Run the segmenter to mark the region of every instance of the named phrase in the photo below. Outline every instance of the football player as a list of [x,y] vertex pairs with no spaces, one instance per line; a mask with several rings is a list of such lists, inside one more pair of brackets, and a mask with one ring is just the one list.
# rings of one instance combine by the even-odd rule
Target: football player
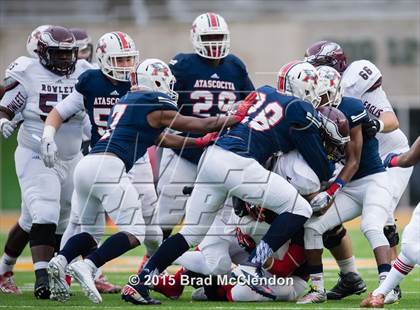
[[[218,14],[212,13],[206,13],[197,17],[193,22],[190,34],[192,43],[195,53],[179,53],[168,63],[177,81],[174,88],[179,94],[178,105],[180,113],[187,116],[207,117],[225,114],[233,103],[246,97],[250,91],[254,90],[254,86],[250,80],[245,66],[241,60],[230,52],[230,32],[224,18]],[[170,235],[173,227],[181,221],[185,213],[185,205],[187,197],[183,195],[182,190],[184,186],[193,184],[197,175],[197,164],[202,154],[202,150],[192,149],[178,150],[164,149],[160,166],[158,188],[159,197],[158,204],[158,222],[162,227],[165,239]],[[190,133],[182,133],[182,135],[196,137],[201,136]],[[148,259],[144,257],[143,262]]]
[[89,62],[90,63],[92,62],[93,54],[93,49],[92,40],[91,38],[86,31],[86,30],[78,28],[72,28],[68,30],[70,30],[74,36],[76,40],[76,45],[78,48],[78,59],[83,59]]
[[[305,247],[308,257],[308,268],[312,284],[311,290],[299,300],[297,304],[320,303],[326,301],[327,297],[324,287],[322,257],[323,241],[322,235],[327,231],[343,223],[361,215],[361,230],[369,242],[373,250],[378,268],[379,281],[383,280],[390,269],[389,243],[384,234],[383,229],[389,213],[391,194],[388,190],[388,180],[386,172],[378,153],[378,141],[373,137],[362,137],[362,124],[370,120],[361,101],[355,98],[347,97],[342,97],[340,89],[340,75],[334,68],[326,66],[317,67],[318,75],[318,92],[322,99],[320,105],[331,105],[335,106],[346,115],[351,128],[351,141],[346,145],[344,166],[338,174],[337,179],[343,180],[341,185],[338,189],[334,183],[326,190],[318,194],[311,202],[313,208],[322,210],[323,216],[311,218],[305,225]],[[347,158],[351,159],[356,155],[357,161],[348,163]],[[360,287],[360,290],[365,290],[365,287]]]
[[[96,55],[100,69],[94,69],[86,71],[80,76],[73,92],[62,101],[58,103],[48,116],[49,120],[61,125],[67,118],[74,114],[86,111],[92,125],[89,133],[91,149],[105,132],[108,117],[113,106],[130,89],[129,74],[138,60],[139,54],[131,37],[122,32],[110,32],[103,35],[98,41]],[[149,161],[147,156],[137,163],[131,174],[135,181],[141,176],[147,183],[138,188],[142,197],[143,213],[146,218],[146,222],[150,222],[150,218],[153,212],[153,205],[157,200]],[[76,196],[72,201],[72,210],[69,224],[62,238],[61,247],[65,245],[69,238],[80,232],[80,214],[82,206],[78,206]],[[98,290],[102,293],[115,293],[121,291],[119,287],[105,281],[101,272],[95,279]],[[161,230],[151,227],[148,231],[147,245],[149,251],[153,251],[161,243]],[[105,225],[105,214],[100,214],[101,220]],[[54,258],[50,263],[50,268],[54,268]],[[52,166],[52,162],[46,162],[47,166]],[[100,232],[97,236],[100,240]]]
[[[258,100],[242,123],[236,125],[218,139],[215,145],[209,147],[200,160],[200,170],[191,196],[187,202],[186,217],[184,225],[180,232],[167,239],[150,259],[138,277],[140,282],[127,284],[123,289],[122,299],[135,304],[149,302],[150,298],[145,280],[149,277],[160,273],[191,247],[199,244],[205,236],[215,217],[228,195],[232,195],[251,203],[273,211],[278,214],[267,233],[256,248],[250,258],[253,264],[260,266],[293,235],[298,231],[312,214],[312,210],[308,202],[298,194],[295,188],[280,176],[265,169],[262,165],[272,154],[280,151],[287,152],[297,148],[321,181],[328,181],[332,175],[333,165],[328,159],[321,140],[320,131],[321,121],[312,105],[302,100],[318,101],[319,97],[315,93],[317,74],[315,68],[308,63],[296,61],[285,65],[281,70],[279,76],[279,84],[284,83],[283,78],[287,81],[285,90],[291,95],[282,94],[275,88],[268,86],[260,87],[257,92]],[[304,89],[295,86],[305,85]]]
[[[3,255],[0,260],[0,291],[4,293],[17,294],[21,294],[21,290],[17,286],[13,277],[13,269],[18,258],[29,241],[29,234],[30,226],[25,231],[22,227],[26,226],[18,222],[10,229],[5,245]],[[34,29],[28,37],[26,45],[27,51],[30,57],[38,59],[36,52],[38,40],[41,32],[49,27],[49,25],[43,25]],[[20,113],[18,113],[10,123],[5,119],[2,120],[5,127],[0,123],[0,131],[6,139],[10,137],[17,127],[18,123],[21,119]],[[8,91],[11,85],[12,79],[5,78],[5,87],[0,84],[0,100],[2,99],[6,91]]]
[[18,146],[15,153],[15,164],[23,199],[21,216],[18,224],[26,231],[29,231],[29,240],[33,259],[36,278],[34,294],[39,298],[49,298],[50,294],[48,280],[47,265],[53,254],[56,242],[55,235],[56,231],[64,227],[68,219],[71,194],[73,190],[72,177],[72,172],[75,165],[80,158],[81,133],[84,114],[79,114],[69,119],[57,138],[57,144],[63,147],[58,155],[60,162],[56,169],[47,169],[41,162],[40,138],[42,134],[43,123],[48,113],[57,102],[71,93],[78,76],[91,66],[86,62],[77,62],[77,49],[73,35],[65,28],[58,26],[52,26],[41,32],[38,40],[37,51],[38,59],[20,57],[13,62],[6,71],[6,75],[9,79],[10,86],[1,102],[0,120],[3,124],[2,128],[4,133],[5,124],[9,124],[16,113],[21,112],[24,120],[18,134]]
[[[305,54],[307,60],[316,66],[325,65],[335,68],[342,76],[342,86],[344,95],[361,99],[369,115],[371,121],[363,125],[364,136],[372,136],[376,134],[379,144],[379,154],[383,161],[389,152],[405,152],[409,148],[407,138],[399,128],[399,122],[387,97],[382,87],[382,74],[374,64],[367,60],[359,60],[348,64],[345,53],[336,42],[321,41],[315,43],[308,48]],[[333,244],[332,252],[338,261],[339,266],[343,266],[338,284],[328,293],[328,299],[340,299],[357,291],[361,280],[348,270],[355,270],[355,265],[351,250],[351,244],[348,237],[337,238],[333,232],[328,234]],[[412,172],[412,168],[388,169],[390,191],[392,195],[392,203],[389,216],[384,231],[392,249],[392,259],[396,257],[396,248],[399,238],[394,219],[394,211],[408,183]],[[393,303],[401,297],[401,292],[399,286],[386,297],[386,303]],[[337,227],[333,231],[341,231],[341,236],[344,236],[343,227]]]
[[[101,302],[101,297],[94,284],[92,276],[96,270],[108,261],[143,243],[145,234],[144,221],[137,191],[128,179],[127,173],[138,159],[145,155],[148,147],[157,144],[167,147],[204,147],[214,134],[201,138],[188,138],[163,133],[165,128],[170,126],[176,130],[183,130],[204,133],[219,130],[225,126],[232,126],[244,118],[255,97],[241,103],[234,115],[227,117],[212,117],[203,119],[178,115],[176,105],[177,93],[172,89],[175,79],[167,65],[158,59],[147,59],[138,65],[132,76],[133,90],[114,105],[108,123],[108,130],[95,145],[88,156],[82,158],[75,171],[75,188],[79,206],[83,206],[80,216],[82,233],[73,236],[59,253],[51,278],[59,299],[64,301],[69,298],[68,286],[64,280],[64,267],[77,256],[89,253],[83,261],[74,262],[67,267],[72,277],[78,281],[88,298],[95,303]],[[97,233],[96,218],[105,210],[121,231],[110,237],[97,249],[92,252],[91,248],[97,245],[94,237]],[[49,141],[47,147],[54,149],[54,136],[59,124],[52,119],[47,119],[42,141]],[[47,154],[53,163],[56,154]]]
[[[394,263],[392,268],[387,277],[376,290],[369,294],[367,298],[363,300],[360,306],[362,307],[377,308],[383,308],[385,301],[385,296],[394,290],[405,277],[415,266],[420,264],[420,246],[419,242],[420,238],[419,230],[420,224],[420,205],[419,203],[413,212],[410,222],[405,228],[402,237],[401,251]],[[390,153],[385,159],[384,164],[391,169],[395,169],[395,167],[399,167],[403,168],[412,167],[420,161],[420,138],[417,138],[410,150],[402,154]]]

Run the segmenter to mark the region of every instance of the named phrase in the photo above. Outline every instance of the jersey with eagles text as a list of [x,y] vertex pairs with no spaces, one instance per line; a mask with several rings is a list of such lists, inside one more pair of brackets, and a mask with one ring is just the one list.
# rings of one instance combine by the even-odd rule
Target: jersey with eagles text
[[[225,114],[234,102],[244,99],[254,87],[249,77],[245,66],[239,58],[231,54],[220,60],[220,64],[214,67],[210,61],[196,54],[181,54],[175,56],[169,63],[170,68],[176,79],[176,83],[174,89],[179,94],[178,105],[180,113],[187,116],[204,117],[214,116],[220,114]],[[185,149],[183,150],[174,150],[182,157],[196,164],[198,163],[203,151],[198,149]],[[201,135],[188,134],[196,138]],[[183,133],[184,136],[189,133]]]
[[[387,96],[382,87],[382,75],[379,69],[374,64],[367,60],[359,60],[350,64],[343,74],[342,80],[342,84],[344,87],[344,95],[361,99],[365,107],[369,114],[370,118],[378,119],[383,112],[393,112],[392,106],[387,97]],[[379,142],[379,152],[382,159],[383,159],[391,152],[401,153],[407,151],[409,148],[407,137],[405,135],[399,128],[389,133],[378,133],[376,136]]]

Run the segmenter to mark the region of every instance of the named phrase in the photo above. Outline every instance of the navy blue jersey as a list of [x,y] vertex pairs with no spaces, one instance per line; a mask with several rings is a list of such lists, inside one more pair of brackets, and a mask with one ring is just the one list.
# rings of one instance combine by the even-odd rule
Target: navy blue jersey
[[[363,137],[364,138],[361,156],[358,170],[351,180],[355,180],[376,173],[385,171],[384,167],[379,154],[378,145],[378,141],[375,137],[371,138]],[[337,108],[347,117],[350,128],[355,127],[369,121],[369,116],[363,104],[359,99],[348,97],[343,97],[341,102]]]
[[[176,78],[176,83],[174,89],[179,94],[178,105],[180,113],[188,116],[205,117],[214,116],[220,114],[225,114],[231,104],[237,101],[244,99],[254,87],[249,77],[245,66],[241,60],[235,56],[231,54],[220,60],[220,65],[214,66],[206,59],[196,54],[178,54],[170,61],[169,65],[172,72]],[[176,151],[181,156],[197,165],[203,151],[199,149],[185,149]],[[183,133],[183,135],[189,135],[193,137],[199,137],[199,134],[193,134]]]
[[107,131],[92,149],[90,153],[98,153],[109,152],[118,156],[125,164],[126,170],[129,171],[135,162],[144,155],[149,147],[154,145],[155,141],[165,128],[154,128],[150,126],[147,120],[147,115],[152,112],[158,110],[172,110],[177,111],[176,105],[166,94],[158,92],[129,92],[114,105],[112,112],[108,120],[108,127]]
[[312,105],[295,97],[282,95],[275,88],[268,86],[263,86],[257,90],[260,100],[249,110],[248,115],[240,124],[236,125],[219,139],[216,144],[225,149],[236,153],[241,156],[255,158],[260,164],[264,164],[271,155],[280,151],[286,153],[294,149],[299,151],[321,181],[326,181],[330,179],[334,170],[334,164],[328,160],[327,155],[322,143],[319,130],[321,123],[317,113]]
[[107,122],[111,109],[118,100],[128,92],[130,88],[130,82],[119,82],[115,85],[102,73],[100,69],[92,69],[86,71],[78,77],[78,81],[75,86],[76,90],[84,96],[84,106],[92,125],[90,146],[93,147],[105,132],[107,126]]

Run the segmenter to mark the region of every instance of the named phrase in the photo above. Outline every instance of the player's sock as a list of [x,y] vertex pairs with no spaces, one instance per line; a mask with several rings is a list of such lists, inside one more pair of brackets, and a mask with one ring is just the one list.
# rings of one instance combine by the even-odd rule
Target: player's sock
[[376,296],[382,294],[385,296],[400,283],[403,278],[415,267],[409,264],[408,264],[402,255],[399,255],[395,262],[393,267],[385,279],[375,291],[374,289],[373,295]]
[[353,255],[352,257],[345,259],[336,261],[342,274],[346,274],[350,272],[357,273],[358,273],[355,263],[355,258]]
[[321,265],[316,265],[312,266],[308,266],[307,268],[309,275],[310,273],[310,278],[312,283],[312,287],[316,290],[319,291],[323,291],[324,289],[323,267],[322,265]]
[[300,230],[308,218],[302,216],[286,212],[280,214],[275,218],[266,234],[264,236],[261,241],[253,252],[250,257],[250,261],[257,264],[263,264],[266,260],[272,253],[276,251],[294,235]]
[[139,275],[141,281],[145,281],[145,277],[155,270],[157,269],[159,273],[166,269],[173,261],[184,253],[189,250],[189,245],[182,234],[178,233],[165,240],[153,256],[151,257],[141,273]]
[[64,256],[67,260],[67,262],[71,262],[75,258],[80,255],[85,256],[92,251],[92,248],[96,248],[97,244],[95,240],[89,233],[83,232],[72,237],[68,240],[64,247],[59,253],[59,254]]
[[34,264],[34,269],[35,271],[44,269],[46,270],[48,266],[48,262],[46,261],[40,261],[35,263]]
[[12,271],[17,260],[17,257],[13,257],[8,255],[9,254],[4,253],[0,261],[0,275],[2,275],[7,272],[11,272]]
[[61,234],[55,234],[55,240],[54,253],[58,253],[60,249],[60,246],[63,235]]
[[99,268],[107,262],[115,258],[120,256],[128,251],[132,248],[129,238],[124,232],[119,232],[106,239],[105,241],[100,247],[86,257],[86,258],[93,262],[96,267]]
[[391,269],[391,265],[389,264],[382,264],[378,266],[379,283],[382,283],[384,281],[388,274]]

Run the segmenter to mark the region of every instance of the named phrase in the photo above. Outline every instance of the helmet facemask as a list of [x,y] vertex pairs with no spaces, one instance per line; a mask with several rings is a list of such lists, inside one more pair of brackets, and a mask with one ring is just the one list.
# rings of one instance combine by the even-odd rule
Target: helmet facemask
[[210,34],[203,34],[201,35],[197,34],[193,43],[196,53],[205,58],[210,59],[220,59],[225,57],[229,54],[230,50],[230,37],[229,33],[214,33]]
[[109,77],[115,80],[122,81],[130,81],[130,72],[134,69],[135,65],[138,61],[139,54],[138,51],[129,51],[131,52],[126,52],[114,54],[111,53],[107,55],[102,63],[103,69],[103,73]]
[[341,85],[341,77],[339,73],[334,69],[328,66],[322,66],[317,68],[318,76],[318,81],[316,91],[321,99],[320,106],[328,106],[337,107],[341,103],[343,92]]

